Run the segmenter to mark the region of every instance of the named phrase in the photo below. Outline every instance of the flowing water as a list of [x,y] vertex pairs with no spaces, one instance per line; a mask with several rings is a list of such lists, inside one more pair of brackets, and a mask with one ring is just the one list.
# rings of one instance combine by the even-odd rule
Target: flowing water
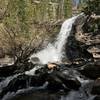
[[64,53],[63,48],[67,40],[67,39],[71,32],[72,26],[75,21],[79,16],[83,15],[84,14],[80,14],[80,15],[72,17],[73,18],[68,19],[63,23],[60,31],[54,43],[53,44],[49,43],[46,48],[45,48],[37,53],[32,55],[30,58],[33,63],[35,61],[32,61],[32,58],[37,57],[39,60],[41,64],[46,64],[50,62],[61,62],[61,60],[63,56]]

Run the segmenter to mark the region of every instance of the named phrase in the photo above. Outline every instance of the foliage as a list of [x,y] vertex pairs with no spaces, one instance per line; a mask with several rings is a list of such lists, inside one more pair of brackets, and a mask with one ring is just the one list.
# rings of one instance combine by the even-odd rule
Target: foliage
[[86,5],[84,6],[82,11],[87,15],[88,15],[87,24],[84,25],[86,32],[92,32],[93,34],[94,35],[99,33],[100,25],[100,18],[96,19],[91,17],[91,15],[100,15],[100,0],[87,0],[86,3]]
[[100,0],[88,0],[86,1],[86,5],[87,6],[83,7],[83,12],[87,15],[91,15],[93,13],[97,14],[95,15],[100,15]]

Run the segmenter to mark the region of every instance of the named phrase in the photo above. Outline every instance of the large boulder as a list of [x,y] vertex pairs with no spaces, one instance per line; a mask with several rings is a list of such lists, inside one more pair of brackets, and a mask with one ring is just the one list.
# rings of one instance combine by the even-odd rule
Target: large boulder
[[92,100],[100,100],[100,95],[99,95],[97,96]]
[[49,84],[48,87],[49,89],[56,90],[60,89],[69,90],[73,89],[74,90],[78,90],[81,85],[81,84],[77,79],[77,78],[73,76],[73,77],[69,75],[70,76],[65,75],[65,74],[59,71],[53,71],[52,73],[48,74],[47,80]]
[[87,50],[89,51],[87,52],[89,52],[93,55],[94,59],[100,59],[100,44],[95,45],[89,46]]
[[[23,74],[19,74],[18,76],[14,76],[14,78],[10,80],[9,81],[7,85],[3,84],[4,85],[0,86],[0,99],[9,92],[15,92],[15,93],[19,90],[24,89],[28,89],[30,87],[35,87],[44,86],[42,85],[46,82],[44,74],[42,74],[39,76],[30,76]],[[6,82],[9,80],[5,79],[5,83]]]
[[100,62],[98,61],[90,63],[89,63],[83,66],[79,69],[78,69],[80,73],[84,75],[89,78],[94,79],[96,79],[100,77]]
[[15,64],[9,65],[10,64],[5,64],[1,66],[3,67],[0,67],[0,77],[7,77],[15,74],[22,73],[29,70],[33,68],[35,66],[30,62],[26,62],[22,64],[21,62],[19,65],[19,66]]
[[7,77],[14,74],[14,72],[13,74],[14,70],[16,70],[16,66],[12,65],[2,65],[4,66],[0,67],[0,77]]
[[[48,64],[43,67],[38,69],[35,71],[35,75],[41,76],[42,74],[44,78],[45,76],[45,79],[48,83],[48,89],[52,90],[55,91],[53,90],[57,91],[61,89],[66,90],[72,90],[70,89],[78,90],[81,85],[81,84],[74,75],[68,74],[63,73],[64,70],[62,70],[62,66],[57,64],[55,64],[51,63],[53,64]],[[66,71],[70,70],[66,68]]]

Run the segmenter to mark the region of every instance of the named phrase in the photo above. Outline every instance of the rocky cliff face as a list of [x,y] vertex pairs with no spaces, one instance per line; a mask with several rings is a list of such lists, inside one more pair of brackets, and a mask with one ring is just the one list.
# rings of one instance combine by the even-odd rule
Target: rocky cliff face
[[83,27],[87,27],[86,26],[89,22],[87,23],[86,21],[88,20],[87,17],[83,17],[85,18],[80,18],[76,20],[75,25],[74,23],[72,33],[68,40],[68,44],[67,42],[66,47],[67,53],[66,53],[70,61],[75,60],[73,61],[78,60],[83,60],[81,59],[89,61],[91,61],[89,60],[94,61],[100,60],[100,32],[96,33],[96,34],[93,32],[89,32]]

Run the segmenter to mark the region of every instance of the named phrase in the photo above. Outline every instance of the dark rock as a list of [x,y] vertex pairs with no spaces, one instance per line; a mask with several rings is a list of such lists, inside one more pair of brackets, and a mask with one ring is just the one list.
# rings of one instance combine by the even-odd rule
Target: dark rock
[[45,76],[42,75],[42,74],[39,76],[29,76],[24,74],[20,74],[22,75],[19,75],[13,79],[8,83],[8,85],[3,88],[1,93],[0,94],[0,98],[2,98],[6,93],[11,92],[16,92],[20,89],[26,89],[30,87],[31,86],[32,87],[36,87],[43,86],[43,85],[45,82]]
[[19,66],[15,64],[11,65],[7,65],[7,64],[2,66],[1,68],[0,66],[0,77],[7,77],[15,74],[22,73],[28,70],[29,70],[35,66],[30,62],[26,62],[25,64],[20,64]]
[[66,54],[68,59],[72,62],[80,60],[84,61],[93,60],[93,55],[87,51],[86,47],[84,46],[83,48],[83,44],[84,45],[86,44],[82,43],[81,42],[76,40],[75,36],[70,36],[68,39],[68,41],[66,45]]
[[62,80],[58,77],[56,72],[53,72],[49,74],[47,78],[48,84],[48,88],[47,86],[48,89],[54,91],[52,92],[58,91],[62,89],[66,91],[67,91],[71,90],[69,89],[64,85]]
[[29,80],[30,83],[28,84],[33,87],[43,86],[43,85],[46,81],[46,79],[47,75],[45,73],[41,73],[40,75],[35,76],[31,76]]
[[96,78],[100,77],[100,65],[98,61],[96,62],[89,63],[83,66],[79,69],[80,73],[86,76],[87,77],[91,78],[92,79],[98,79]]
[[5,78],[4,77],[0,77],[0,82],[2,82]]
[[24,76],[23,78],[23,75],[19,75],[19,76],[11,80],[6,87],[3,88],[1,93],[0,94],[0,98],[2,98],[6,93],[11,92],[15,92],[19,89],[25,88],[27,85],[26,84],[27,80],[26,82],[27,77]]
[[[79,21],[79,23],[82,22],[80,20],[76,20],[75,27],[74,32],[73,30],[74,35],[73,36],[76,40],[75,40],[74,41],[75,42],[72,42],[73,40],[71,39],[70,40],[71,42],[67,41],[69,42],[68,43],[76,44],[74,43],[76,42],[77,39],[78,43],[80,42],[84,44],[79,44],[79,47],[80,47],[85,50],[85,52],[81,52],[80,50],[76,48],[77,46],[78,45],[73,45],[71,46],[74,47],[74,50],[72,49],[70,52],[71,52],[73,51],[75,50],[76,53],[72,53],[75,55],[71,55],[73,56],[76,55],[75,56],[79,54],[80,52],[84,57],[88,58],[86,57],[90,57],[91,58],[92,56],[92,60],[100,59],[100,36],[99,27],[97,30],[97,26],[96,26],[96,30],[94,27],[95,25],[92,25],[95,23],[97,25],[97,24],[96,23],[99,22],[95,20],[88,16],[87,18],[84,18],[83,24],[79,24],[77,24],[77,22]],[[88,48],[83,48],[86,47]],[[81,58],[80,56],[79,58]]]
[[98,96],[97,96],[92,100],[100,100],[100,95]]
[[59,93],[53,93],[46,91],[40,90],[42,91],[35,91],[29,94],[28,92],[28,94],[24,94],[19,96],[17,96],[12,99],[9,100],[58,100],[62,97],[61,96]]
[[100,95],[100,78],[99,78],[95,80],[93,85],[91,93],[93,94]]
[[16,70],[16,66],[12,65],[6,65],[2,67],[0,67],[0,77],[7,77],[11,75],[13,75],[14,70]]
[[[73,73],[73,75],[71,74],[67,74],[63,73],[64,70],[61,69],[63,68],[59,65],[55,64],[53,64],[57,66],[57,69],[50,69],[52,70],[48,69],[48,65],[47,65],[43,68],[39,69],[36,71],[36,75],[37,75],[41,76],[42,74],[42,78],[43,76],[46,80],[46,82],[47,80],[49,85],[48,86],[49,89],[54,90],[56,91],[61,89],[66,90],[67,90],[67,91],[71,89],[78,90],[81,85],[81,84],[76,78]],[[68,71],[69,71],[67,67],[66,70],[67,72]]]
[[74,77],[67,76],[62,73],[59,71],[54,71],[48,75],[48,79],[49,87],[55,89],[59,89],[72,90],[70,89],[78,90],[81,85],[79,81]]
[[13,73],[15,74],[18,73],[16,74],[21,73],[22,73],[31,69],[35,66],[33,63],[26,61],[27,62],[17,64],[16,67],[16,68]]

